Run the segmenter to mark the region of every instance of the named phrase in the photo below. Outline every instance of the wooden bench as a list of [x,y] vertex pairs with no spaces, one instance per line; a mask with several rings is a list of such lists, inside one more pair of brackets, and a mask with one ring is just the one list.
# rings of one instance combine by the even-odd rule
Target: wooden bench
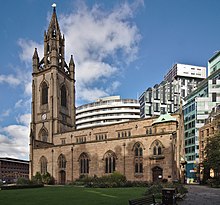
[[147,205],[156,204],[155,198],[154,195],[149,195],[141,198],[133,199],[129,200],[129,205]]

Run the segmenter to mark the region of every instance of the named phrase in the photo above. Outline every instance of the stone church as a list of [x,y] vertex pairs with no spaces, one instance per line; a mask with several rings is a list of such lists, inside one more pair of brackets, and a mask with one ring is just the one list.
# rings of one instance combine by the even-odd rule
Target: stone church
[[128,180],[155,181],[163,179],[170,181],[182,178],[181,165],[181,159],[184,155],[183,122],[183,118],[181,108],[178,113],[172,115],[166,114],[156,118],[143,119],[105,126],[102,126],[84,129],[75,129],[75,65],[72,55],[68,64],[65,60],[65,39],[60,30],[58,22],[55,7],[51,19],[48,29],[44,34],[44,56],[40,60],[36,48],[33,57],[32,92],[32,112],[30,142],[30,178],[38,172],[42,174],[49,172],[55,179],[56,183],[63,184],[71,182],[83,175],[94,176],[100,176],[107,175],[116,171],[125,175]]

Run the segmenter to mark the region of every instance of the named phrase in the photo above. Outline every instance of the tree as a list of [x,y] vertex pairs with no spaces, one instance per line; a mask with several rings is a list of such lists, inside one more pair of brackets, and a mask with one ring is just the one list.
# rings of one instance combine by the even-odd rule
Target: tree
[[206,154],[205,158],[206,158],[204,162],[204,166],[210,170],[211,169],[215,170],[214,171],[214,177],[216,178],[220,177],[219,172],[220,174],[220,133],[219,133],[214,136],[209,138],[208,138],[206,147],[205,148],[205,154]]

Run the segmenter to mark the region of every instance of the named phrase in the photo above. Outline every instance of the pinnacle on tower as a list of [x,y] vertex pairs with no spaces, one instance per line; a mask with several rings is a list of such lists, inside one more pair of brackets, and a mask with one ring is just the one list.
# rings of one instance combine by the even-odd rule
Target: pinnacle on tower
[[47,35],[50,36],[50,34],[52,38],[56,38],[57,34],[59,37],[60,33],[60,30],[57,18],[56,11],[56,6],[55,2],[52,6],[53,8],[53,12],[52,16],[48,29]]
[[34,73],[38,72],[39,62],[39,58],[37,50],[37,49],[36,47],[32,58],[33,66],[33,71]]

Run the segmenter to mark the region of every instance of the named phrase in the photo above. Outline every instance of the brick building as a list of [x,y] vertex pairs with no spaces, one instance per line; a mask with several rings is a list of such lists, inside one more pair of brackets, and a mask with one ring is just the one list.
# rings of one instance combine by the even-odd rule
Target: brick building
[[75,66],[72,55],[69,64],[65,63],[64,50],[64,36],[62,36],[60,31],[55,8],[47,31],[44,36],[44,56],[40,61],[36,48],[33,57],[32,104],[32,113],[30,143],[30,178],[38,172],[43,173],[49,172],[55,179],[56,183],[66,183],[71,182],[80,177],[80,175],[99,176],[105,175],[117,171],[125,175],[128,180],[132,180],[155,181],[159,179],[165,178],[170,181],[182,178],[181,165],[181,158],[184,158],[183,119],[181,110],[177,113],[172,115],[166,114],[156,118],[137,120],[110,125],[81,129],[76,129],[75,122]]
[[200,146],[199,153],[200,171],[200,180],[204,179],[203,178],[203,162],[206,156],[205,153],[205,148],[209,138],[213,137],[216,134],[220,132],[220,105],[218,105],[212,109],[212,111],[206,121],[205,125],[200,128],[199,131],[199,148]]
[[0,179],[8,183],[12,183],[17,181],[17,179],[21,177],[24,178],[28,179],[29,177],[29,163],[28,161],[11,158],[0,158]]

